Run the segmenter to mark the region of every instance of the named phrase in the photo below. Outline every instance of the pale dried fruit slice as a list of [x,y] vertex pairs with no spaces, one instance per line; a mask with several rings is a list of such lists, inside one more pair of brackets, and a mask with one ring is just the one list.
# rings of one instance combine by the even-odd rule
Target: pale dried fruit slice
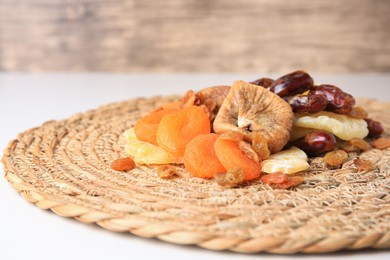
[[290,141],[294,141],[301,138],[305,136],[311,132],[315,130],[315,129],[306,128],[302,127],[298,127],[294,125],[291,130],[290,135]]
[[159,146],[138,140],[136,136],[133,127],[124,133],[127,142],[126,143],[125,150],[128,156],[129,156],[138,164],[162,164],[177,163],[181,163],[182,159],[180,156],[174,155],[168,152]]
[[215,132],[220,134],[229,131],[237,131],[243,133],[246,140],[252,142],[252,133],[258,132],[266,139],[270,152],[273,153],[280,151],[289,140],[289,133],[291,129],[293,121],[293,113],[290,105],[277,95],[264,88],[242,81],[237,81],[231,88],[220,109],[215,119],[213,126]]
[[291,174],[306,170],[310,167],[307,161],[308,159],[307,155],[302,150],[294,146],[290,148],[290,149],[276,153],[271,155],[268,159],[261,162],[262,172],[271,173],[280,172],[288,174]]
[[331,112],[324,111],[309,115],[305,115],[295,114],[294,127],[309,128],[316,129],[325,130],[332,133],[341,139],[345,140],[349,140],[353,138],[360,138],[362,139],[367,136],[368,132],[367,123],[362,119],[358,119],[350,117],[345,115],[338,114]]

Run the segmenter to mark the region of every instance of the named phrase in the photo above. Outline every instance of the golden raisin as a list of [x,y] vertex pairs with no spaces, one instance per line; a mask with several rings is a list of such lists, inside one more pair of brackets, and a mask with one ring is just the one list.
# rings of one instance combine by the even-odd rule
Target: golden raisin
[[337,150],[333,151],[326,153],[323,159],[325,163],[326,163],[330,166],[334,167],[338,167],[339,166],[347,160],[348,156],[348,154],[343,150]]
[[358,119],[362,119],[367,118],[368,114],[363,108],[359,106],[354,106],[356,107],[353,107],[351,111],[350,111],[348,115],[354,118]]
[[111,163],[111,167],[113,170],[120,171],[124,171],[133,170],[131,169],[135,168],[135,163],[133,159],[129,157],[125,157],[127,158],[121,158],[117,159]]
[[380,137],[382,138],[379,138],[371,142],[371,145],[375,148],[380,149],[382,150],[390,147],[390,139],[388,138]]
[[279,184],[288,181],[288,175],[280,172],[274,172],[276,173],[271,173],[264,176],[261,179],[262,182],[268,184]]
[[274,188],[283,189],[285,189],[296,186],[302,183],[304,179],[303,178],[302,176],[290,176],[286,174],[280,172],[276,172],[274,173],[268,174],[262,177],[261,180],[264,183],[269,185]]
[[368,160],[358,158],[353,161],[354,164],[357,168],[358,172],[367,171],[373,170],[372,169],[373,167],[373,163]]
[[238,142],[243,140],[244,136],[244,134],[240,132],[236,131],[228,131],[221,134],[220,133],[220,138],[226,140],[234,141]]
[[360,138],[355,137],[350,140],[342,143],[339,146],[340,148],[347,152],[352,152],[365,151],[363,152],[370,150],[371,147],[369,143],[368,143],[364,140]]
[[257,154],[260,160],[264,160],[268,158],[270,156],[270,152],[268,148],[268,145],[266,140],[259,132],[255,132],[252,136],[252,147],[253,149]]
[[176,168],[174,166],[170,165],[162,165],[157,168],[158,175],[159,177],[163,179],[168,179],[172,177],[176,174]]
[[214,177],[216,181],[219,185],[224,187],[231,188],[236,186],[244,180],[244,172],[243,168],[239,167],[237,167],[229,170],[225,173],[218,173],[214,175]]

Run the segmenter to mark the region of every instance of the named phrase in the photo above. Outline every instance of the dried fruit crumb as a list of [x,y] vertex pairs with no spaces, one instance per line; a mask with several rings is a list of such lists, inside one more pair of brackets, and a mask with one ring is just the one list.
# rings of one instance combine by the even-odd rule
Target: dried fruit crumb
[[176,168],[174,166],[170,165],[162,165],[157,168],[158,175],[159,177],[163,179],[168,179],[176,175]]

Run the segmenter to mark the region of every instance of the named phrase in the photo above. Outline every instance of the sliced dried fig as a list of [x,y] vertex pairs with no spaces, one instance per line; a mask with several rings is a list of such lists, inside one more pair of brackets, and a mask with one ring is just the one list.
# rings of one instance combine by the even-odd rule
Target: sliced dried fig
[[229,131],[237,131],[243,133],[246,140],[252,142],[253,133],[259,132],[266,140],[271,153],[275,153],[281,150],[289,139],[289,135],[293,122],[293,113],[290,105],[277,95],[264,88],[242,81],[237,81],[231,88],[222,105],[214,121],[213,127],[215,132],[220,134]]
[[208,109],[209,113],[210,121],[213,121],[220,108],[230,89],[230,86],[220,85],[222,86],[216,86],[210,87],[203,89],[196,93],[192,91],[188,91],[183,98],[182,102],[185,107],[189,105],[195,105],[199,106],[204,105]]

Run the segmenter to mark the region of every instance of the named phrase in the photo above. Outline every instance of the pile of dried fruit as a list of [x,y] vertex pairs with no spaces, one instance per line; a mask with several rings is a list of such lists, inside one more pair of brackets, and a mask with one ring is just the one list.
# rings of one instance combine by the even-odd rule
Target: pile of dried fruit
[[[182,99],[162,106],[140,119],[134,127],[125,132],[127,140],[126,151],[129,156],[128,160],[115,161],[111,167],[116,170],[129,170],[137,164],[160,164],[159,177],[168,178],[175,174],[174,168],[169,164],[182,164],[194,177],[213,178],[223,187],[233,187],[242,182],[258,178],[263,182],[277,188],[287,188],[298,185],[304,181],[300,174],[309,168],[308,157],[324,156],[323,160],[331,167],[338,167],[348,159],[348,152],[357,152],[366,151],[372,147],[382,149],[389,147],[389,138],[377,138],[371,144],[366,140],[379,137],[383,132],[381,124],[369,118],[367,112],[362,108],[355,105],[355,98],[333,85],[315,85],[310,75],[303,71],[296,71],[276,79],[261,78],[252,82],[237,81],[231,86],[217,86],[204,89],[196,93],[188,91]],[[358,169],[370,170],[369,162],[356,159],[356,165]]]

